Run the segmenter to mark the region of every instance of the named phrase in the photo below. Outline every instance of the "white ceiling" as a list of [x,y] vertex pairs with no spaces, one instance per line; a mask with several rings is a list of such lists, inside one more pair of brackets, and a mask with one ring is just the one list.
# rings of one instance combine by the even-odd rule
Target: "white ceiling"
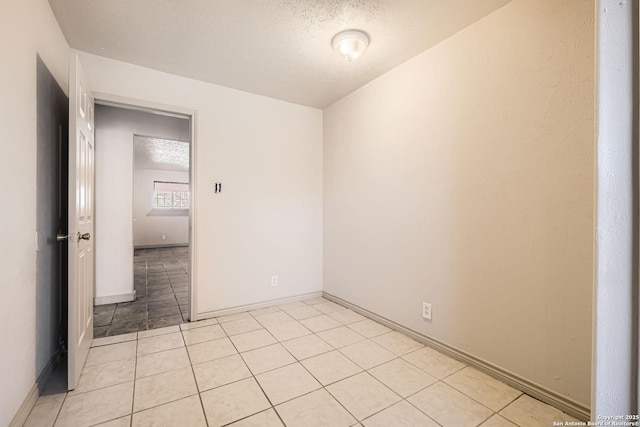
[[189,143],[185,142],[151,137],[134,135],[134,156],[136,169],[147,169],[166,170],[185,171],[189,171]]
[[[394,67],[443,40],[504,5],[511,0],[153,0],[48,0],[71,48],[175,74],[313,107],[324,108]],[[362,29],[371,36],[370,46],[359,60],[349,63],[332,51],[330,41],[336,33],[349,28]]]

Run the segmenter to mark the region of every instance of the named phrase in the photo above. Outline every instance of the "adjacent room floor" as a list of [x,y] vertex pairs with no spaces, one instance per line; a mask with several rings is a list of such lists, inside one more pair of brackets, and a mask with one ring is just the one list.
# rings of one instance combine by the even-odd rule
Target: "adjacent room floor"
[[169,326],[178,325],[188,320],[189,305],[188,296],[189,271],[188,260],[188,247],[172,247],[166,248],[136,249],[134,255],[134,287],[136,291],[136,300],[132,302],[104,305],[94,307],[94,338],[148,330]]
[[224,317],[94,340],[76,390],[68,393],[44,393],[36,403],[25,425],[86,426],[218,426],[231,425],[235,427],[310,426],[456,426],[551,426],[555,422],[576,420],[563,413],[397,332],[323,298],[315,298]]

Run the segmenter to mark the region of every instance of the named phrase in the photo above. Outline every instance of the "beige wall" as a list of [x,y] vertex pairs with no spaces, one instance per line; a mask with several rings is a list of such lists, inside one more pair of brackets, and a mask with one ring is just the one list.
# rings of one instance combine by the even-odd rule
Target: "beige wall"
[[[324,290],[537,383],[584,405],[589,405],[593,262],[594,32],[594,5],[591,1],[516,0],[324,110]],[[421,301],[433,303],[433,321],[421,319]]]
[[36,288],[35,284],[36,268],[36,253],[34,243],[36,220],[36,141],[37,121],[36,98],[36,59],[39,54],[61,87],[67,92],[68,86],[68,76],[69,48],[58,26],[46,0],[16,0],[3,3],[0,15],[0,54],[2,58],[0,69],[0,142],[3,154],[0,158],[0,179],[3,199],[10,202],[11,208],[2,211],[2,233],[4,244],[0,246],[0,325],[0,340],[3,344],[0,355],[0,426],[8,425],[30,390],[40,372],[36,372],[36,360],[42,356],[36,354]]

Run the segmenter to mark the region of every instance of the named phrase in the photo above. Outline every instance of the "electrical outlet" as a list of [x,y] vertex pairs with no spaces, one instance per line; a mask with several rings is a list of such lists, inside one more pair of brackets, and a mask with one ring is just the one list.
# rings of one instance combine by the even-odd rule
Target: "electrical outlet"
[[278,286],[278,276],[276,275],[272,275],[271,278],[271,287],[275,287]]
[[166,240],[166,235],[164,234],[161,235],[161,240]]
[[423,318],[427,320],[431,320],[432,318],[432,312],[431,303],[423,302],[422,310],[422,314]]

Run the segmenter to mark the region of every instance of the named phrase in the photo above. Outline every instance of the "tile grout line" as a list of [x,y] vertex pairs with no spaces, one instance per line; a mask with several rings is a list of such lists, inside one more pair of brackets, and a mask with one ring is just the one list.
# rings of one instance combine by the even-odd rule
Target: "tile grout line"
[[[257,379],[255,374],[248,365],[245,359],[242,354],[238,349],[236,345],[221,324],[221,328],[225,334],[225,335],[229,340],[239,356],[251,374],[251,376],[258,385],[258,386],[269,403],[276,413],[275,407]],[[276,339],[269,331],[265,329],[272,337],[272,338]],[[252,319],[256,320],[252,315]],[[247,351],[252,351],[251,349]],[[265,346],[260,348],[267,347]],[[244,380],[242,379],[237,381]],[[255,414],[249,415],[251,416]]]
[[[413,405],[403,397],[399,395],[388,387],[388,386],[381,382],[374,376],[370,373],[369,374],[369,369],[372,369],[376,367],[392,361],[398,359],[404,360],[402,356],[416,352],[424,348],[424,346],[404,354],[399,355],[394,353],[394,357],[395,356],[392,360],[384,362],[367,369],[365,369],[359,365],[340,350],[342,348],[348,347],[348,344],[347,346],[339,347],[334,349],[333,351],[337,351],[361,369],[361,371],[352,375],[346,377],[336,381],[330,384],[324,385],[301,363],[301,361],[296,358],[292,355],[305,370],[317,381],[321,384],[322,388],[326,390],[327,393],[331,396],[352,416],[359,422],[361,422],[365,419],[370,417],[387,409],[403,400],[405,401],[412,406],[416,407]],[[384,387],[389,390],[393,393],[400,398],[400,401],[394,403],[366,417],[361,420],[356,417],[336,398],[331,393],[327,388],[329,386],[353,377],[362,373],[366,373],[370,376],[376,381],[383,385],[383,387]],[[439,379],[434,383],[427,386],[412,394],[416,394],[427,388],[428,388],[434,384],[436,384],[439,382],[443,382],[444,385],[448,383],[444,383],[443,379]],[[458,369],[452,373],[446,376],[445,378],[454,374],[467,367],[466,363],[464,366]],[[359,342],[367,341],[367,340],[375,343],[372,338],[369,338],[365,336],[363,336],[364,340],[358,341]],[[348,328],[348,325],[349,324],[343,324],[340,321],[341,325],[341,326],[334,328],[330,328],[326,330],[329,330],[336,329],[343,326]],[[481,403],[461,392],[463,395],[482,405],[483,407],[487,407],[486,406],[481,404]],[[420,367],[414,365],[409,361],[405,360],[408,364],[409,363],[414,366],[421,371],[424,372],[426,372],[420,368]],[[317,337],[322,340],[322,338],[318,336],[318,332],[325,332],[323,331],[313,332],[312,330],[313,335]],[[486,409],[488,409],[492,412],[489,416],[489,418],[495,414],[496,412],[489,408]],[[304,394],[296,397],[289,400],[290,401],[294,399],[311,393],[311,392]],[[353,331],[350,327],[349,329],[351,330],[359,335],[362,335],[356,332],[358,331]],[[425,413],[418,408],[415,409],[418,409],[421,413]],[[428,414],[424,414],[431,419],[432,419]],[[328,316],[331,313],[323,313]],[[484,422],[488,420],[488,418],[481,421]],[[431,375],[427,371],[426,374]],[[297,319],[298,323],[302,323],[298,320]],[[345,309],[349,309],[346,306]],[[282,341],[278,341],[279,344]],[[350,323],[354,323],[356,322],[352,322]],[[458,389],[453,388],[456,390]],[[267,329],[266,326],[265,329]],[[387,351],[389,351],[388,348]],[[383,335],[385,334],[380,334]],[[356,344],[358,343],[353,343]],[[285,349],[286,351],[286,346]],[[287,366],[289,365],[284,365]],[[286,402],[281,402],[284,403]]]
[[193,377],[194,382],[196,387],[197,394],[205,421],[206,426],[209,427],[209,422],[204,406],[202,399],[202,393],[195,374],[194,366],[192,362],[190,353],[189,353],[187,344],[181,329],[179,328],[182,340],[183,340],[184,346],[187,356]]
[[[325,389],[330,386],[337,383],[364,373],[368,374],[372,378],[379,383],[384,387],[401,399],[373,413],[362,419],[359,419],[345,408],[359,423],[376,415],[403,401],[405,401],[412,406],[414,406],[402,396],[397,393],[388,386],[379,380],[373,375],[368,371],[374,368],[399,359],[402,360],[402,355],[398,355],[393,353],[395,357],[390,360],[374,366],[370,368],[366,369],[359,365],[347,355],[342,352],[339,348],[336,348],[337,351],[357,366],[363,370],[359,372],[341,379],[322,387]],[[441,424],[436,422],[433,418],[426,414],[418,408],[415,408],[437,424],[441,426]],[[340,401],[327,389],[326,391],[342,406],[344,407]],[[415,394],[429,387],[436,383],[434,383],[419,390]],[[365,341],[366,340],[376,343],[370,338],[365,337]],[[344,346],[340,348],[344,348],[349,346]],[[422,371],[420,368],[416,367],[418,369]]]
[[[196,394],[170,400],[166,402],[149,407],[136,412],[134,413],[144,412],[149,410],[155,408],[171,403],[188,398]],[[134,381],[145,379],[184,369],[187,367],[183,367],[181,368],[176,368],[170,369],[166,371],[157,373],[143,377],[134,379]],[[177,347],[152,353],[141,355],[142,357],[154,354],[157,354],[166,351],[170,351],[175,350],[186,347]],[[94,390],[98,390],[110,387],[112,386],[105,386],[107,387],[102,387]],[[155,337],[149,337],[154,339]],[[197,382],[196,384],[196,390],[197,388]],[[119,385],[118,383],[114,385]],[[137,363],[137,356],[136,361]]]
[[[449,374],[438,381],[452,388],[477,403],[485,407],[493,412],[492,416],[495,415],[499,415],[499,412],[503,410],[508,406],[514,402],[519,398],[525,393],[518,391],[520,390],[514,389],[519,393],[516,397],[512,399],[506,404],[496,411],[495,411],[464,392],[454,385],[450,384],[445,381],[447,378],[451,377],[456,374],[467,368],[471,368],[470,366],[465,364],[463,367],[450,374]],[[502,384],[505,384],[497,380],[495,380]]]
[[[463,366],[457,369],[453,372],[446,375],[441,378],[437,378],[437,381],[417,391],[406,397],[398,396],[400,397],[400,401],[394,403],[362,419],[367,419],[387,409],[404,400],[413,407],[416,407],[407,400],[407,399],[416,394],[440,382],[445,385],[450,387],[454,390],[458,392],[462,395],[470,399],[480,405],[488,409],[491,413],[488,417],[480,422],[483,423],[495,415],[499,415],[499,411],[495,411],[465,393],[454,386],[444,381],[448,378],[465,369],[470,366],[463,364]],[[429,373],[413,363],[411,361],[404,359],[404,357],[411,354],[419,351],[425,348],[432,348],[428,346],[424,346],[424,347],[416,349],[402,355],[394,354],[395,357],[392,359],[373,366],[367,369],[362,368],[358,365],[362,370],[357,373],[334,382],[330,384],[324,385],[318,381],[321,387],[320,388],[301,395],[280,403],[278,404],[282,404],[324,388],[329,394],[335,400],[343,407],[342,403],[335,398],[326,388],[331,385],[364,372],[368,374],[377,381],[381,382],[368,371],[382,365],[389,363],[398,359],[402,360],[407,363],[413,366],[420,371],[430,375]],[[283,344],[283,343],[307,336],[315,336],[319,339],[324,342],[320,336],[318,336],[318,332],[315,332],[311,331],[311,334],[293,338],[286,340],[282,341],[276,338],[273,334],[265,325],[260,322],[259,317],[249,312],[247,312],[251,318],[259,323],[262,327],[271,337],[277,341],[272,344],[268,344],[264,346],[249,350],[248,351],[256,350],[267,346],[272,345],[278,344],[285,349],[286,352],[292,356],[295,362],[289,363],[285,365],[265,371],[264,373],[268,372],[288,366],[297,363],[303,366],[303,367],[313,378],[317,380],[313,374],[307,370],[305,366],[302,363],[303,360],[309,359],[310,358],[303,359],[299,359],[294,356]],[[191,360],[190,354],[188,352],[188,347],[186,343],[183,331],[179,325],[177,330],[181,332],[181,336],[185,349],[188,355],[190,365],[194,379],[203,410],[204,412],[204,406],[202,402],[200,390],[196,380],[195,375],[194,366]],[[272,408],[275,410],[275,406],[271,400],[266,394],[263,389],[261,384],[257,380],[256,375],[259,375],[252,372],[254,371],[248,370],[251,372],[251,376],[258,384],[262,392],[271,406],[269,408],[262,411],[259,411],[246,417],[232,421],[236,422],[249,417],[268,410],[268,409]],[[231,339],[231,337],[220,323],[217,324],[220,327],[224,334],[224,337],[218,339],[226,338],[229,340],[237,353],[241,358],[246,366],[246,362],[241,352],[239,352],[235,344]],[[349,346],[343,346],[339,348],[335,348],[331,351],[337,351],[349,360],[355,363],[348,355],[344,354],[341,350]],[[502,410],[513,403],[522,396],[522,392],[518,396],[511,400],[506,404],[499,410]],[[371,337],[363,336],[363,340],[358,342],[370,341],[376,343],[372,340],[377,337],[386,334],[381,334]],[[341,323],[341,325],[335,328],[331,328],[327,330],[329,330],[338,328],[343,326],[349,328],[349,325],[358,321],[345,324]],[[281,309],[278,306],[278,310],[273,313],[280,312],[287,314],[289,317],[290,315],[286,311]],[[293,320],[305,327],[305,325],[301,323],[300,319],[293,318]],[[418,408],[415,408],[419,411],[427,416],[431,419],[431,417],[427,414]],[[253,331],[248,331],[241,334],[236,334],[232,336],[242,335],[246,333],[255,332]],[[212,340],[208,340],[196,344],[201,344],[207,342],[215,341],[216,339]],[[275,411],[278,416],[280,420],[284,423],[284,422],[281,418],[279,412]],[[134,372],[134,393],[135,391],[135,370]],[[201,327],[211,326],[215,326],[216,324],[214,324],[210,325],[204,325]],[[380,383],[386,388],[389,388],[384,383]],[[63,405],[62,404],[58,412],[58,416],[60,412]],[[352,416],[351,412],[344,408],[348,413]],[[197,326],[196,328],[184,329],[187,330],[194,329],[198,329]],[[170,350],[172,349],[168,349],[166,350],[160,350],[160,352]],[[137,354],[136,356],[136,370],[137,368]],[[217,387],[211,388],[213,389],[224,386],[222,385]],[[362,420],[358,420],[354,415],[354,419],[360,421]],[[392,389],[391,391],[395,394],[397,394]],[[507,418],[504,418],[511,422],[513,422]],[[164,334],[160,334],[159,336],[166,335]],[[325,315],[328,315],[326,313],[322,313]],[[354,330],[355,333],[359,333],[358,332]],[[136,343],[136,349],[138,344]],[[132,410],[132,416],[133,414],[133,408]],[[323,332],[325,331],[318,331]],[[259,373],[262,374],[263,372]],[[65,398],[66,401],[66,395]],[[64,405],[64,399],[63,402]]]
[[[480,405],[491,411],[493,413],[487,418],[481,422],[485,422],[494,415],[499,415],[500,412],[525,393],[519,392],[518,396],[511,400],[497,411],[495,411],[491,408],[475,399],[453,385],[446,382],[446,379],[467,368],[471,367],[466,364],[460,368],[451,373],[446,375],[441,379],[436,377],[413,363],[409,360],[404,359],[404,356],[420,351],[421,348],[398,357],[400,358],[418,369],[437,379],[437,381],[406,397],[410,397],[415,395],[439,382],[451,388]],[[422,348],[430,348],[435,351],[437,351],[430,347],[426,346]],[[501,384],[505,384],[499,381]]]
[[[227,332],[221,324],[220,327],[221,329],[241,359],[251,374],[251,376],[262,392],[270,406],[271,407],[245,417],[226,424],[228,425],[241,420],[245,419],[262,412],[272,409],[283,424],[286,425],[280,416],[275,408],[275,406],[269,397],[264,390],[262,386],[258,380],[257,381],[256,375],[249,367],[241,352],[238,349],[235,343],[231,339]],[[245,378],[238,380],[228,384],[230,384],[244,380]],[[271,333],[267,330],[267,334],[268,333],[275,339]],[[253,315],[251,318],[257,321]],[[217,387],[213,387],[212,389],[219,388]],[[222,385],[218,387],[222,387],[226,385]],[[250,317],[252,315],[249,313]]]
[[[267,328],[267,327],[262,324],[256,317],[252,315],[253,318],[265,328],[265,329],[276,341],[296,362],[292,364],[284,366],[289,366],[297,363],[298,364],[316,380],[322,388],[322,385],[302,364],[282,343],[282,341],[278,340]],[[285,427],[287,426],[281,415],[272,403],[272,407],[277,416]],[[297,396],[293,398],[286,401],[281,402],[277,405],[281,405],[292,400],[304,395]],[[319,390],[319,388],[310,392],[306,393],[306,395]],[[280,311],[285,313],[291,317],[290,315],[283,310],[280,309]],[[256,381],[262,389],[262,386],[256,378]],[[262,390],[266,397],[271,401],[265,392]],[[299,321],[294,319],[297,323],[303,325]],[[311,334],[314,334],[311,330]],[[297,339],[296,337],[292,339]],[[268,372],[270,371],[265,371]]]
[[[436,381],[405,397],[401,396],[401,399],[405,401],[438,424],[432,417],[411,403],[408,399],[409,398],[429,388],[438,383],[444,384],[452,388],[471,400],[476,403],[484,407],[492,412],[489,417],[481,421],[479,425],[485,422],[490,418],[497,413],[490,408],[453,386],[443,381],[447,378],[455,374],[468,367],[469,366],[465,364],[451,373],[446,375],[442,378],[439,378],[421,368],[405,358],[405,356],[412,354],[426,348],[432,348],[425,345],[425,346],[400,355],[395,354],[396,358],[376,366],[380,366],[391,361],[399,359],[413,366],[420,371],[425,373],[436,379]],[[371,374],[370,374],[373,378],[378,379]],[[385,384],[378,380],[380,382],[388,388]],[[380,410],[376,413],[382,412]],[[372,339],[368,339],[374,342]],[[376,368],[373,367],[369,369]],[[366,372],[368,372],[367,368]]]
[[[300,365],[310,376],[316,380],[321,387],[320,388],[303,394],[292,398],[286,401],[280,403],[277,405],[280,405],[310,394],[319,390],[323,390],[333,399],[351,416],[359,423],[361,421],[353,414],[337,399],[327,390],[325,385],[320,381],[308,370],[305,365],[301,363],[301,361],[296,358],[280,341],[276,339],[282,348],[284,348],[293,358],[296,362],[284,366],[289,366],[296,363]],[[278,416],[285,426],[286,426],[286,424],[274,406],[273,405],[274,410]],[[316,332],[311,331],[313,335],[314,335],[318,336]],[[336,383],[342,380],[338,380],[332,384]],[[357,374],[351,375],[354,376],[358,374],[362,372],[358,372]],[[299,324],[303,324],[302,323],[296,320]],[[321,337],[317,337],[320,339],[324,342]],[[334,348],[333,352],[334,351],[339,350]],[[272,370],[270,371],[272,371],[280,368],[276,368]],[[263,389],[263,393],[264,393],[266,397],[266,394]],[[269,371],[264,371],[267,372],[271,372]],[[292,338],[295,339],[297,338]],[[257,383],[257,378],[256,381]],[[331,345],[329,344],[332,347]]]
[[64,397],[61,404],[56,413],[52,426],[55,426],[62,411],[63,406],[67,399],[68,395],[68,390],[64,392]]
[[[245,351],[244,353],[262,348],[268,347],[272,345],[278,344],[292,357],[295,362],[291,363],[275,368],[262,372],[259,374],[255,374],[247,364],[246,359],[242,355],[243,352],[239,351],[236,345],[231,338],[231,337],[224,328],[224,326],[220,325],[225,334],[242,360],[245,365],[249,370],[251,376],[258,385],[263,394],[271,406],[270,408],[264,410],[232,422],[228,424],[230,424],[263,412],[269,409],[273,409],[273,410],[280,421],[286,427],[286,424],[280,415],[280,414],[273,403],[256,377],[258,375],[274,371],[278,369],[293,365],[297,363],[298,364],[302,365],[298,359],[283,345],[281,341],[277,339],[265,325],[261,323],[259,319],[251,313],[247,312],[251,317],[254,320],[261,326],[276,342],[275,343],[269,344],[249,350]],[[313,392],[319,390],[317,389],[312,391],[279,403],[278,405],[285,403],[297,398]],[[243,380],[237,380],[229,384],[236,382]],[[322,388],[322,384],[318,381],[318,382]],[[283,309],[279,311],[284,313]],[[253,332],[254,331],[249,331],[245,333]],[[241,333],[236,335],[242,335]],[[302,367],[306,370],[306,368]],[[315,377],[311,376],[315,379]]]
[[133,425],[133,419],[135,400],[136,379],[137,373],[137,369],[138,355],[137,353],[139,341],[138,338],[138,334],[136,334],[135,358],[134,367],[133,383],[132,392],[131,412],[130,419],[130,424],[129,422],[130,427],[134,426]]
[[[273,371],[274,370],[297,363],[299,363],[308,371],[301,362],[309,358],[303,359],[298,359],[289,352],[285,346],[285,349],[294,359],[296,361],[286,365],[266,371],[264,373]],[[184,337],[185,336],[181,335],[182,340],[185,345],[184,347],[179,347],[168,349],[161,350],[143,355],[144,356],[155,354],[167,351],[175,350],[180,348],[184,348],[187,349],[188,347],[185,341],[184,342]],[[326,385],[321,387],[324,388],[331,385],[343,380],[354,376],[359,374],[363,372],[368,372],[368,368],[367,370],[359,366],[361,370],[360,372],[354,374]],[[230,340],[230,336],[225,333],[227,332],[223,330],[226,336],[218,339],[223,339],[225,338],[229,339],[237,352],[237,354],[241,356],[244,362],[244,358],[242,357],[242,353],[238,350],[234,343]],[[374,367],[382,365],[382,364],[390,362],[397,359],[401,359],[403,357],[401,356],[396,355],[396,357],[390,361],[384,362],[369,369],[373,369]],[[344,355],[347,359],[351,360],[354,363],[348,356],[343,354],[340,350],[340,348],[334,348],[334,349],[330,351],[337,351]],[[275,337],[272,338],[276,339],[276,343],[267,345],[267,346],[271,345],[278,344],[282,345],[282,341],[278,341]],[[158,336],[156,337],[161,337],[161,336],[170,334],[176,332],[166,332],[168,333],[156,335]],[[213,340],[205,341],[201,343],[197,343],[200,344],[207,342],[216,341],[216,339]],[[190,364],[193,369],[193,365],[189,355]],[[159,374],[165,373],[164,372],[156,374],[149,376],[161,375]],[[144,338],[142,339],[154,338],[157,336],[151,336],[153,337]],[[309,372],[311,376],[315,378],[317,380],[314,375],[310,373],[312,372]],[[252,376],[255,377],[255,376],[251,370]],[[423,370],[417,367],[416,368],[422,371]],[[248,350],[246,351],[251,351],[256,349],[251,349],[253,350]],[[172,371],[177,369],[173,369],[169,371]],[[442,380],[439,380],[435,382],[439,382]],[[265,331],[266,329],[269,334],[269,332],[265,327]],[[266,347],[264,346],[262,347],[258,347],[261,348]],[[318,335],[314,334],[312,334],[316,336]],[[214,387],[212,389],[216,388],[218,387]],[[294,338],[292,339],[296,339],[298,338]],[[314,357],[316,356],[312,356],[310,357]],[[110,363],[112,362],[108,362],[106,363]],[[424,388],[420,390],[420,391],[424,389]],[[322,338],[317,337],[320,339]],[[374,378],[376,377],[371,376]],[[211,325],[214,326],[216,325]],[[205,363],[207,362],[202,362]],[[246,366],[246,361],[245,364]],[[425,387],[426,388],[429,386]]]
[[[463,391],[452,385],[447,383],[445,379],[450,377],[463,370],[469,367],[468,365],[464,364],[463,366],[451,373],[447,375],[440,379],[437,378],[436,382],[425,387],[415,393],[411,395],[416,394],[425,389],[430,387],[438,382],[442,382],[443,384],[453,388],[453,389],[457,391],[464,396],[470,399],[474,402],[489,410],[492,413],[484,420],[481,422],[486,422],[490,418],[495,415],[499,415],[499,411],[505,408],[519,398],[522,394],[521,392],[516,398],[512,399],[499,410],[495,411],[491,408],[488,407],[474,398],[474,397],[470,396]],[[400,359],[412,365],[419,370],[426,373],[429,375],[432,375],[422,369],[422,368],[412,363],[411,361],[404,359],[404,357],[412,353],[419,351],[423,348],[430,348],[429,345],[421,348],[410,351],[410,352],[399,355],[396,354],[394,359],[379,364],[374,366],[367,369],[362,368],[363,372],[367,372],[371,375],[368,371],[376,367],[397,359]],[[345,354],[340,350],[348,346],[344,346],[336,349],[342,354],[350,360],[353,361],[348,355]],[[377,336],[385,334],[380,334],[373,337],[368,337],[364,336],[365,340],[369,340],[375,343],[376,342],[372,340]],[[321,339],[318,335],[317,331],[312,334]],[[350,323],[346,323],[348,324],[343,324],[343,326],[348,326]],[[401,400],[406,400],[406,398],[402,398],[400,395]],[[278,340],[279,343],[282,343],[283,341]],[[299,362],[302,360],[295,359]],[[406,402],[414,406],[410,402]],[[325,388],[329,385],[322,387]],[[295,319],[298,321],[299,323],[299,319]],[[291,340],[285,340],[285,342]],[[352,324],[356,322],[351,322]],[[292,338],[292,340],[297,338]],[[384,386],[389,388],[386,385]],[[265,327],[265,329],[269,329]],[[409,397],[412,395],[408,396]],[[394,405],[389,405],[392,406]],[[380,412],[382,411],[377,411]],[[429,414],[424,414],[427,415]]]

